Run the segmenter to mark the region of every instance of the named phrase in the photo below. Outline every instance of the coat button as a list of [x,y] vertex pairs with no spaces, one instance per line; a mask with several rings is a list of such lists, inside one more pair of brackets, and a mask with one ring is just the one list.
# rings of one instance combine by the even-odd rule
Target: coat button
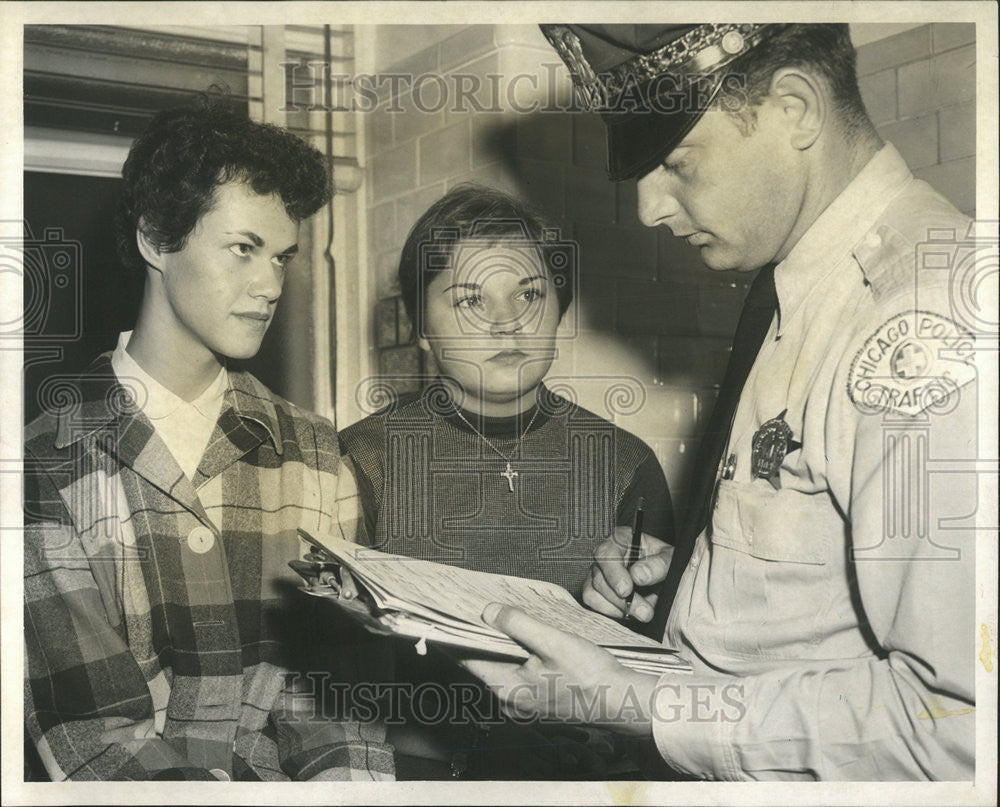
[[187,538],[187,543],[190,549],[197,554],[204,554],[211,550],[215,541],[215,537],[212,531],[207,527],[203,525],[199,525],[190,532]]

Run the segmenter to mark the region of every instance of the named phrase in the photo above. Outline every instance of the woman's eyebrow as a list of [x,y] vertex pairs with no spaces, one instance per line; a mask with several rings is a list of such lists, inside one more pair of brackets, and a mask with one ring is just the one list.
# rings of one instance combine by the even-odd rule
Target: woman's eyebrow
[[445,288],[441,293],[445,293],[455,288],[462,288],[477,291],[481,289],[481,287],[479,284],[471,283],[455,283]]
[[[249,240],[252,244],[258,248],[262,248],[265,244],[264,239],[254,232],[249,230],[242,230],[238,231],[230,231],[225,234],[230,235],[239,235],[244,237]],[[296,242],[278,254],[285,256],[294,256],[299,250],[299,246]]]
[[525,285],[529,283],[533,282],[537,280],[545,281],[546,277],[543,275],[537,275],[524,278],[519,282],[519,285]]
[[230,235],[239,235],[246,238],[257,247],[259,248],[263,246],[265,242],[260,236],[253,232],[248,230],[242,230],[240,231],[230,231],[225,234]]

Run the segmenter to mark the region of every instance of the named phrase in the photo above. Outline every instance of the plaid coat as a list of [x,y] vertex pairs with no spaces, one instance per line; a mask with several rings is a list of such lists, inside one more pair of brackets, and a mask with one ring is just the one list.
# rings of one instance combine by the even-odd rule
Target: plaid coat
[[310,617],[315,601],[297,591],[300,580],[286,564],[301,553],[296,528],[322,532],[338,530],[338,446],[333,424],[279,399],[246,372],[230,370],[230,383],[217,424],[193,481],[188,479],[114,374],[106,353],[79,379],[52,391],[64,407],[31,423],[25,435],[25,723],[52,779],[162,779],[392,779],[392,752],[382,726],[317,718],[325,667],[320,625]]

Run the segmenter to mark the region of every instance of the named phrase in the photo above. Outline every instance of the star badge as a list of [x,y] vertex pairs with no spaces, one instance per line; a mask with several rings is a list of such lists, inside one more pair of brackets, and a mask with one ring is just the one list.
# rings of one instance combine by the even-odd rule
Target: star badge
[[766,479],[778,489],[778,471],[787,454],[800,448],[802,444],[792,439],[792,431],[784,419],[788,409],[784,409],[778,416],[763,423],[754,435],[752,442],[751,470],[753,478]]

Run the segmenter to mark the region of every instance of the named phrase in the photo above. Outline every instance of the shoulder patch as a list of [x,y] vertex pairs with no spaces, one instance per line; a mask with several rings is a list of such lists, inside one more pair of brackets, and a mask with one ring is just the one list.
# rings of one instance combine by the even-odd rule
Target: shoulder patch
[[853,359],[848,376],[847,391],[851,401],[860,410],[867,413],[891,411],[912,416],[927,410],[940,413],[950,411],[960,388],[974,379],[976,375],[974,360],[975,337],[949,318],[934,312],[917,310],[900,313],[889,319],[868,338]]

